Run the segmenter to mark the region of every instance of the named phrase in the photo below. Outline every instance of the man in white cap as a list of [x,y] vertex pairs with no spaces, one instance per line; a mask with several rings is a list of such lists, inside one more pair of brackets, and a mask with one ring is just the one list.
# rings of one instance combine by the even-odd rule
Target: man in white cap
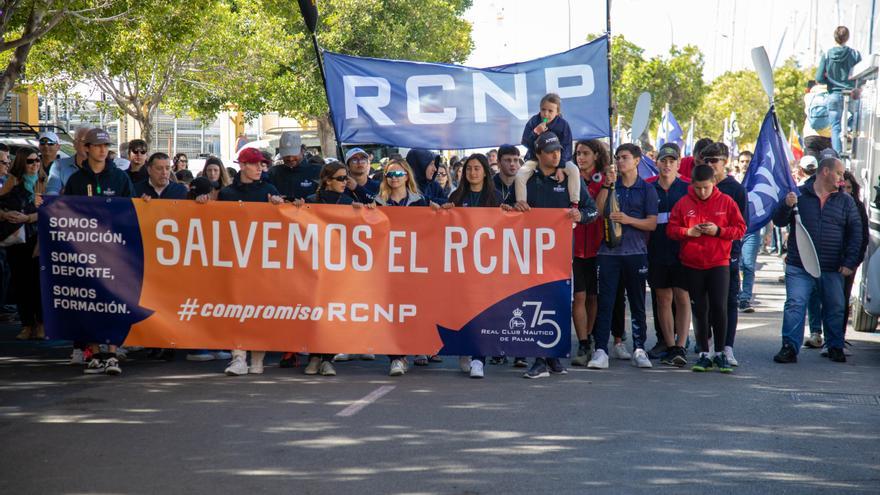
[[304,199],[316,192],[319,180],[320,167],[310,164],[304,158],[301,137],[297,133],[290,131],[282,132],[279,144],[279,154],[283,163],[270,168],[268,174],[268,182],[275,186],[284,198],[289,201],[297,199]]
[[57,159],[60,148],[60,141],[56,133],[49,131],[39,133],[38,143],[40,153],[41,165],[44,172],[48,175],[52,164]]
[[50,195],[59,195],[70,177],[79,170],[81,164],[87,160],[88,154],[84,139],[91,128],[89,125],[76,128],[74,135],[74,147],[76,151],[75,155],[58,160],[51,166],[49,173],[45,194]]
[[371,167],[369,156],[367,152],[360,148],[352,148],[345,154],[345,163],[348,169],[349,179],[347,192],[355,201],[366,204],[373,202],[374,195],[378,194],[380,182],[369,178],[369,174]]
[[798,179],[799,185],[803,185],[806,181],[816,173],[818,166],[818,161],[816,157],[811,154],[805,154],[798,163]]

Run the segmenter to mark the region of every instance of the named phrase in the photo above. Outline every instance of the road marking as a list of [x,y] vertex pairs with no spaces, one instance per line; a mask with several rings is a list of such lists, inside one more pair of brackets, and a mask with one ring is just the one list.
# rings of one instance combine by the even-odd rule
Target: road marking
[[396,388],[395,386],[385,385],[387,386],[382,386],[372,392],[366,396],[360,399],[336,414],[336,416],[343,417],[347,417],[352,416],[367,406],[376,401]]

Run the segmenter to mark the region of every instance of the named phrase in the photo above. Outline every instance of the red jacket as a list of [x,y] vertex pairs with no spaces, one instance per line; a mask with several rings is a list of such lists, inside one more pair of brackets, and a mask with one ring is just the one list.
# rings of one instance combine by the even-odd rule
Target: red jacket
[[679,169],[679,175],[682,179],[686,178],[690,182],[692,170],[694,166],[694,156],[688,156],[682,158],[680,162]]
[[[587,259],[596,257],[603,237],[603,223],[600,217],[597,220],[588,224],[576,224],[574,231],[574,257]],[[595,200],[605,179],[604,174],[598,173],[591,177],[585,178],[590,197]]]
[[[733,240],[742,238],[747,228],[737,205],[732,198],[722,193],[716,187],[708,199],[703,201],[696,196],[693,186],[688,186],[688,195],[676,203],[670,215],[666,232],[670,239],[681,241],[679,258],[684,266],[696,269],[706,269],[729,265],[731,246]],[[702,235],[698,237],[690,237],[686,234],[689,228],[699,224],[710,222],[721,228],[717,236]]]

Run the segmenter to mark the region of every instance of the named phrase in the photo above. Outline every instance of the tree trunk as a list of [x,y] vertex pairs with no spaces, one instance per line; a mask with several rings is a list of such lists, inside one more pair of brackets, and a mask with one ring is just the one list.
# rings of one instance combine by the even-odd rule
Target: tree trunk
[[146,112],[138,111],[135,120],[139,123],[141,130],[141,137],[147,144],[148,150],[152,150],[152,142],[153,124],[152,120],[153,112],[148,110]]
[[[322,150],[322,156],[326,158],[329,157],[336,157],[337,153],[335,133],[329,117],[329,112],[316,118],[318,129],[318,135]],[[337,157],[337,159],[342,159],[342,157]]]
[[[19,80],[27,58],[34,43],[26,43],[16,48],[11,57],[6,68],[0,76],[0,102],[5,101],[6,96],[13,88]],[[21,35],[24,36],[28,34],[27,30],[31,30],[40,23],[43,17],[43,13],[34,9],[25,28],[26,32]]]

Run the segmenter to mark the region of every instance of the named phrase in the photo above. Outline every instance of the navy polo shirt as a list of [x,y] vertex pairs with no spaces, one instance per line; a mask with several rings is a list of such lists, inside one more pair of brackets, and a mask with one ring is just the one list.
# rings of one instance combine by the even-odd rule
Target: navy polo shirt
[[[615,189],[620,211],[633,218],[641,219],[658,215],[658,198],[655,188],[651,185],[646,183],[640,176],[636,180],[630,188],[623,185],[622,178],[618,178]],[[622,237],[621,242],[617,247],[612,249],[604,241],[598,250],[598,255],[614,255],[621,256],[643,254],[647,254],[647,243],[650,233],[636,228],[630,225],[622,225]]]
[[650,262],[665,265],[674,265],[679,263],[679,242],[669,239],[666,233],[669,214],[677,202],[688,194],[688,184],[677,177],[667,190],[663,190],[658,180],[652,184],[658,196],[658,217],[656,230],[650,233],[649,249],[648,254]]

